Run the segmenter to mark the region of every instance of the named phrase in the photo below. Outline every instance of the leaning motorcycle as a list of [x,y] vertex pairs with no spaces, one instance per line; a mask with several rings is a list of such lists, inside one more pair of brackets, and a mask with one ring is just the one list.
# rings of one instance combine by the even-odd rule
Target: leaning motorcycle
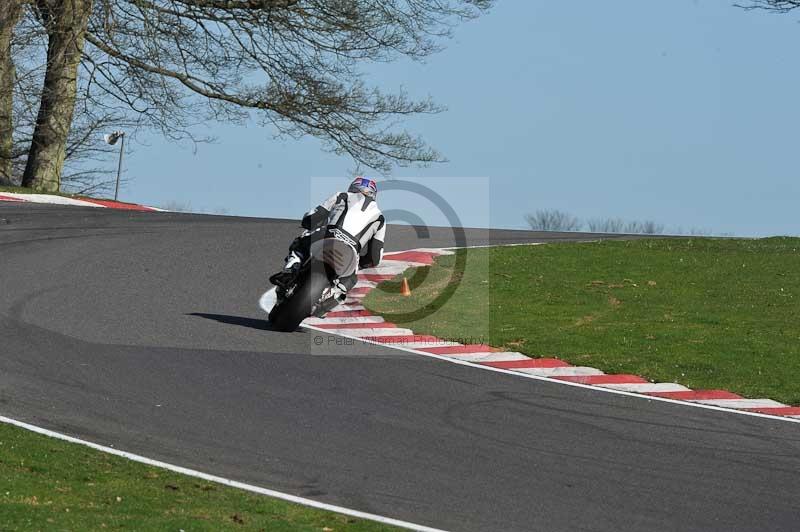
[[286,288],[276,287],[276,302],[269,315],[269,320],[275,329],[282,331],[295,331],[302,321],[308,317],[322,317],[345,299],[347,290],[340,280],[352,275],[357,269],[359,256],[356,247],[356,242],[348,235],[336,228],[327,230],[325,237],[311,244],[309,256],[301,266],[293,282]]

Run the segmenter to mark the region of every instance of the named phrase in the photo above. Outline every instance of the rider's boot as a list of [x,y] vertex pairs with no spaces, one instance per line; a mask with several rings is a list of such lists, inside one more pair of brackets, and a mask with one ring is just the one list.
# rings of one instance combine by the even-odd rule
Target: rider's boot
[[292,251],[285,259],[285,264],[283,269],[279,272],[271,276],[269,279],[272,284],[284,289],[288,288],[294,280],[300,268],[302,261],[301,257],[296,252]]
[[314,316],[321,318],[334,308],[343,303],[346,299],[348,290],[347,286],[338,280],[335,280],[332,289],[332,297],[325,300],[322,303],[315,311]]

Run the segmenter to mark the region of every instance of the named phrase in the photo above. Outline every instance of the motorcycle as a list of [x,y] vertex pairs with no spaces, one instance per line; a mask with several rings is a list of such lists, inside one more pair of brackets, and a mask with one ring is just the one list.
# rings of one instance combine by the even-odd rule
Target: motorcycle
[[359,257],[355,241],[348,235],[336,228],[327,230],[325,237],[311,243],[309,256],[301,265],[292,283],[285,288],[276,287],[276,302],[269,314],[269,321],[277,330],[289,332],[297,329],[302,321],[309,317],[321,317],[346,299],[347,287],[339,280],[352,275],[357,269]]

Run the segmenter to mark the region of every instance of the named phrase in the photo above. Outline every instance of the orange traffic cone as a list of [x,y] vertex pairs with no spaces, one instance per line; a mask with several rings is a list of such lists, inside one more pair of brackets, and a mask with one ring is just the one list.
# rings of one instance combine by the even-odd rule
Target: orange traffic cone
[[401,288],[401,292],[400,290],[401,295],[406,297],[411,296],[411,292],[407,279],[404,277],[402,281]]

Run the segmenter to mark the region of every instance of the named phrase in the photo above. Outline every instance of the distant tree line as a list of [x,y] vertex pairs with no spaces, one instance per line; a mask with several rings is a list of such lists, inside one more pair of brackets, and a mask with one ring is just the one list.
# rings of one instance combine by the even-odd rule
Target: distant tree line
[[[565,232],[586,231],[600,233],[643,234],[656,235],[665,233],[666,229],[665,225],[651,220],[639,221],[632,221],[619,218],[595,218],[584,221],[566,212],[555,209],[543,209],[526,215],[525,219],[532,230],[540,231]],[[669,231],[670,234],[686,234],[702,236],[712,235],[711,231],[698,228],[684,229],[679,227]]]

